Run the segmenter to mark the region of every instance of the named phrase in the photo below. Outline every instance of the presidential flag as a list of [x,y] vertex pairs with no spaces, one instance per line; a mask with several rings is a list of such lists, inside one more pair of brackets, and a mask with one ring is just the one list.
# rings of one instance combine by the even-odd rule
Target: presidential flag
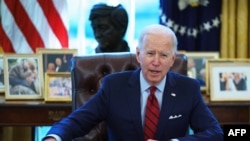
[[36,50],[36,48],[68,48],[69,37],[68,36],[68,26],[67,1],[65,0],[1,0],[1,5],[0,22],[1,20],[0,29],[0,45],[4,52],[19,53],[34,53]]
[[221,17],[221,0],[160,0],[161,15],[160,16],[160,23],[164,25],[168,26],[173,29],[176,34],[179,43],[178,46],[178,50],[191,51],[219,51],[220,45],[220,32],[221,20],[220,15]]

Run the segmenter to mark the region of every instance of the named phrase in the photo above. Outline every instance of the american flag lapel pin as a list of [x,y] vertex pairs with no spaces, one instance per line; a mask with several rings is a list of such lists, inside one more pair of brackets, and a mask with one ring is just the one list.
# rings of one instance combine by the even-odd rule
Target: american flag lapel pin
[[175,97],[177,95],[175,93],[171,93],[171,96]]

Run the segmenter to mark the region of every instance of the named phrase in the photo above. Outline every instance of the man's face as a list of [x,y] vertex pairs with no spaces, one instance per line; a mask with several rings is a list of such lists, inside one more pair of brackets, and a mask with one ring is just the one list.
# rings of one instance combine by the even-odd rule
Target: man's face
[[56,62],[55,60],[57,66],[61,66],[62,62],[60,58],[56,58]]
[[95,38],[99,44],[100,47],[103,48],[115,48],[119,42],[120,42],[122,38],[121,31],[120,31],[116,29],[115,28],[109,20],[109,18],[107,17],[99,17],[101,18],[97,18],[92,21],[92,25],[91,23],[94,32]]
[[143,74],[145,78],[151,85],[155,85],[159,83],[165,76],[168,71],[173,64],[175,59],[175,53],[173,53],[173,44],[171,36],[167,38],[160,35],[151,35],[149,36],[148,36],[143,45],[141,49],[137,48],[136,54],[137,56],[137,60],[140,64],[142,71]]

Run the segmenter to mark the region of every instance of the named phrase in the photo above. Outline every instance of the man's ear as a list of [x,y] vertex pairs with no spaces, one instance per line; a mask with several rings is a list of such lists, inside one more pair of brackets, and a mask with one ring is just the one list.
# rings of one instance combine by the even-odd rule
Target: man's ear
[[171,60],[172,58],[172,62],[171,66],[173,66],[176,58],[176,54],[172,55],[172,56]]
[[140,54],[140,50],[137,46],[136,49],[136,58],[138,63],[140,63],[140,56],[139,58]]

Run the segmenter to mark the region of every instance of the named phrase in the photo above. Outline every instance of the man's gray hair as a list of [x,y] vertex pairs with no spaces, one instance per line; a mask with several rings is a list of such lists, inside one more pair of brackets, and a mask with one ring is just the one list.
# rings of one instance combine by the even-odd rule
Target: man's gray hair
[[154,25],[147,26],[142,32],[139,38],[139,42],[138,47],[141,48],[143,44],[143,40],[145,39],[148,34],[160,34],[171,35],[173,39],[173,50],[175,54],[177,51],[177,47],[178,43],[177,38],[175,34],[172,29],[166,26],[158,24],[152,24]]

